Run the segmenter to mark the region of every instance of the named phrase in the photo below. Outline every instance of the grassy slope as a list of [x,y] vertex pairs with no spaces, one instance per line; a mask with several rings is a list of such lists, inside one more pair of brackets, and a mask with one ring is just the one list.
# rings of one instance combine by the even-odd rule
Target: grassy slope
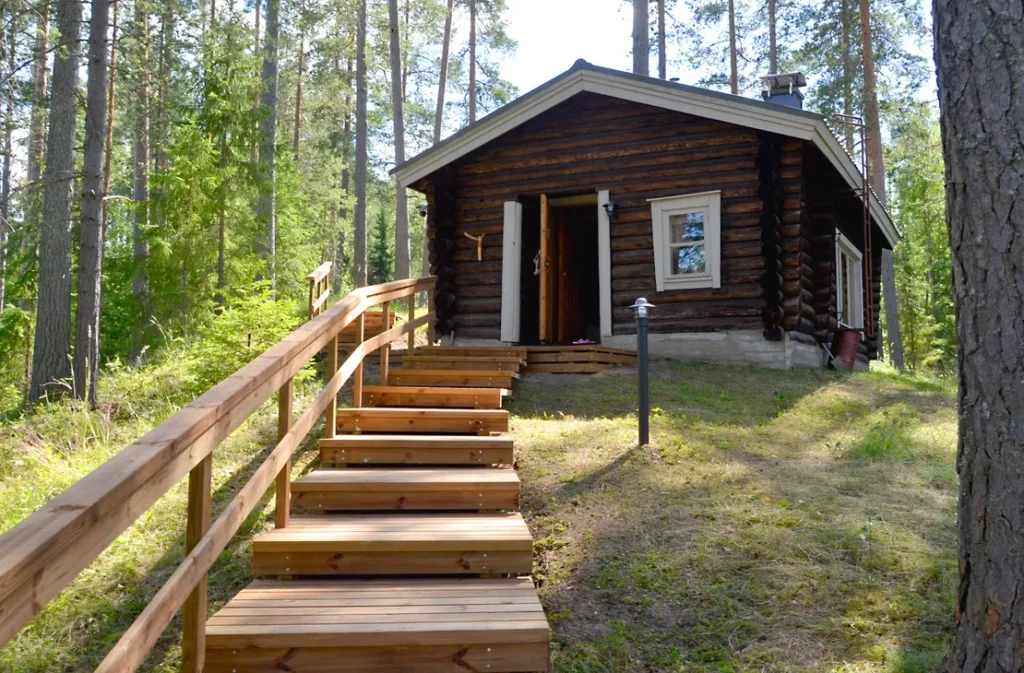
[[555,670],[560,673],[656,671],[925,671],[939,660],[952,624],[955,577],[955,398],[951,389],[880,373],[847,376],[807,370],[779,372],[730,367],[658,364],[652,374],[652,446],[635,450],[635,375],[622,369],[587,378],[537,375],[525,377],[511,405],[526,511],[535,535],[542,597],[555,628]]

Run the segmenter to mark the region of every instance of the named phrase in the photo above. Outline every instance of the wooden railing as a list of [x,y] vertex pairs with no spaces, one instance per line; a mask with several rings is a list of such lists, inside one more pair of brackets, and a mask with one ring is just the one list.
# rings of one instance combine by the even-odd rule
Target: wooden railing
[[[0,537],[0,647],[9,641],[120,534],[187,474],[188,493],[185,558],[96,670],[106,673],[135,671],[179,610],[183,608],[182,669],[190,672],[203,670],[207,611],[207,574],[217,558],[270,487],[276,481],[275,525],[282,528],[289,520],[291,456],[324,413],[326,435],[333,435],[336,425],[337,395],[348,379],[353,378],[353,406],[361,406],[364,357],[383,346],[382,366],[386,368],[388,344],[406,333],[412,346],[415,329],[430,322],[430,314],[413,319],[416,293],[432,295],[435,277],[400,281],[358,289],[304,325],[128,447]],[[278,443],[211,526],[211,471],[213,450],[274,394],[278,394]],[[293,420],[293,379],[312,357],[326,348],[327,383],[322,391],[297,420]],[[389,302],[407,298],[411,319],[363,342],[363,312],[381,303],[388,312]],[[350,323],[357,323],[357,346],[338,368],[338,334]]]
[[332,266],[332,262],[328,261],[322,264],[312,272],[306,276],[309,285],[308,308],[308,319],[311,319],[324,311],[328,304],[330,293],[330,286],[329,279]]

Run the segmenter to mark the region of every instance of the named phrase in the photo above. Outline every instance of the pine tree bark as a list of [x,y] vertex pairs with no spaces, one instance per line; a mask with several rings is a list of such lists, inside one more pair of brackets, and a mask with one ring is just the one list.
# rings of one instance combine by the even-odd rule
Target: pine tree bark
[[109,68],[109,87],[105,136],[103,179],[103,186],[104,202],[102,206],[102,231],[105,240],[109,217],[109,203],[106,198],[110,191],[114,125],[116,109],[117,58],[118,52],[117,47],[119,38],[118,33],[118,0],[114,0],[111,4],[112,25]]
[[305,30],[305,0],[300,0],[299,18],[300,26],[299,52],[297,62],[297,71],[293,139],[293,155],[296,162],[299,157],[302,113],[303,91],[303,78],[305,71],[305,61],[306,57],[305,42],[306,35]]
[[149,327],[150,305],[148,270],[150,248],[148,239],[151,211],[150,195],[149,191],[151,114],[150,105],[150,32],[147,0],[135,0],[135,29],[139,47],[137,70],[135,77],[135,117],[133,159],[133,197],[135,216],[133,227],[133,295],[137,308],[137,316],[131,339],[131,360],[137,360],[145,349]]
[[735,5],[735,0],[728,0],[729,43],[730,73],[730,83],[731,93],[735,95],[739,94],[738,79],[738,56],[737,33],[737,21]]
[[[856,73],[851,47],[853,30],[852,23],[850,0],[841,0],[841,34],[840,38],[842,57],[843,89],[844,93],[843,102],[843,114],[849,117],[853,115],[853,84]],[[855,147],[854,130],[853,126],[849,124],[844,124],[846,151],[853,157]]]
[[649,9],[648,0],[633,0],[633,22],[632,45],[632,73],[640,75],[649,76],[649,53],[650,49],[649,28]]
[[[255,0],[254,21],[253,55],[261,53],[260,26],[260,18],[261,14],[262,0]],[[253,135],[252,141],[250,147],[250,163],[254,166],[257,164],[259,157],[258,134],[259,124],[257,123],[256,127],[257,133]],[[260,105],[260,93],[258,90],[254,97],[253,106],[254,115],[258,113]],[[261,74],[260,70],[257,74]]]
[[78,399],[86,399],[94,405],[97,400],[97,376],[98,368],[103,235],[102,212],[105,194],[103,190],[103,170],[107,97],[108,62],[106,42],[110,8],[109,0],[92,0],[87,61],[87,83],[82,186],[80,236],[75,342],[73,358],[74,394]]
[[662,79],[667,79],[667,48],[665,0],[657,0],[658,4],[658,65],[659,77]]
[[768,12],[769,36],[769,74],[778,74],[777,28],[777,0],[768,0],[767,8]]
[[[391,95],[392,101],[395,156],[396,166],[405,162],[404,119],[404,109],[403,92],[401,88],[402,66],[401,39],[397,0],[389,0],[390,44],[392,87]],[[396,212],[395,279],[410,278],[410,241],[407,192],[395,178]]]
[[1024,269],[1024,163],[1024,89],[1018,86],[1024,67],[1024,19],[1019,2],[969,2],[965,0],[935,0],[933,5],[935,54],[946,174],[946,212],[952,256],[954,306],[957,320],[959,385],[959,442],[957,464],[960,482],[957,524],[959,539],[959,577],[954,638],[943,667],[949,673],[1019,673],[1024,670],[1024,440]]
[[469,111],[469,124],[476,122],[477,112],[477,82],[476,78],[477,64],[476,50],[477,46],[477,39],[476,20],[477,16],[476,7],[476,0],[469,0],[470,12],[470,36],[469,40],[470,58],[469,87],[468,97]]
[[82,19],[82,6],[79,0],[60,0],[57,5],[57,22],[61,47],[55,52],[51,93],[50,122],[47,143],[40,242],[38,295],[32,371],[28,399],[33,402],[48,394],[61,396],[66,390],[64,384],[70,376],[71,308],[71,268],[72,224],[75,178],[75,139],[77,115],[78,63],[80,51],[80,30]]
[[32,81],[32,98],[26,164],[26,176],[29,187],[29,201],[26,211],[26,220],[28,235],[24,237],[26,248],[30,248],[28,256],[34,258],[38,242],[41,212],[39,195],[46,138],[48,73],[46,56],[49,42],[50,4],[48,0],[41,3],[35,28],[34,55]]
[[[349,57],[344,79],[346,84],[342,113],[343,118],[341,144],[342,165],[341,182],[342,199],[338,211],[339,218],[346,223],[349,217],[348,200],[351,192],[350,165],[352,158],[351,120],[352,116],[352,89],[354,72],[352,58]],[[340,228],[335,249],[334,261],[333,288],[336,294],[340,295],[345,274],[351,271],[348,267],[347,260],[346,237],[344,228]],[[335,62],[335,68],[340,74],[340,65],[336,57]]]
[[[15,88],[17,84],[16,78],[12,76],[8,79],[5,94],[3,149],[3,160],[0,172],[0,321],[5,306],[7,265],[8,233],[11,228],[10,214],[11,174],[13,158],[13,130],[15,122]],[[16,22],[12,16],[9,20],[4,51],[8,73],[14,74],[16,67],[17,52],[16,31]]]
[[259,145],[261,182],[257,206],[257,221],[262,229],[257,247],[265,265],[263,279],[269,280],[272,290],[276,283],[276,154],[279,74],[278,49],[280,22],[280,0],[267,0],[267,10],[263,49],[261,109],[263,116],[260,127],[260,141]]
[[367,84],[366,61],[367,0],[358,0],[357,23],[356,88],[356,140],[355,185],[356,198],[354,218],[353,267],[353,282],[356,287],[364,287],[367,283],[367,171],[368,157]]
[[435,145],[440,142],[442,133],[444,113],[444,107],[450,51],[450,43],[454,0],[448,0],[447,6],[439,74],[439,81],[434,124],[433,141]]
[[[886,202],[886,190],[880,122],[869,0],[859,0],[862,42],[865,122],[868,150],[869,180],[873,189],[884,206]],[[885,307],[889,355],[890,361],[900,371],[904,371],[905,367],[896,290],[894,264],[891,251],[883,250],[882,259],[882,290]]]

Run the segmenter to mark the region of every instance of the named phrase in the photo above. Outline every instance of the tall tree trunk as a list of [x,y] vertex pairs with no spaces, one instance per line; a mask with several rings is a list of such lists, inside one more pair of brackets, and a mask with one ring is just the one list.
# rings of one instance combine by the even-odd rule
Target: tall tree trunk
[[302,111],[303,79],[305,68],[305,34],[305,0],[300,0],[300,8],[299,12],[300,30],[299,51],[298,55],[296,88],[293,143],[293,156],[297,162],[299,156]]
[[39,193],[43,190],[40,184],[46,142],[47,100],[47,57],[49,38],[50,2],[41,2],[35,27],[32,97],[27,154],[26,178],[29,186],[29,205],[26,210],[26,215],[28,234],[24,238],[29,258],[35,260],[39,236],[41,210]]
[[13,133],[15,110],[15,88],[18,82],[14,76],[16,67],[17,33],[15,17],[11,16],[8,25],[8,29],[4,46],[7,70],[9,74],[5,92],[3,147],[3,161],[0,179],[0,322],[5,305],[8,233],[11,229],[10,214],[11,174],[13,155]]
[[221,176],[221,183],[219,188],[218,205],[219,214],[218,219],[218,247],[217,270],[217,291],[215,299],[219,307],[223,308],[225,304],[226,272],[226,206],[227,184],[226,171],[228,163],[228,153],[227,132],[225,128],[220,133],[219,164]]
[[34,401],[48,393],[63,394],[63,386],[56,383],[66,381],[70,374],[71,306],[71,260],[75,165],[75,139],[77,114],[78,65],[80,50],[80,30],[82,19],[82,6],[79,0],[60,0],[57,5],[57,19],[61,48],[55,51],[47,145],[40,242],[39,281],[33,361],[28,400]]
[[[859,6],[862,40],[865,122],[869,172],[871,186],[882,203],[886,204],[886,189],[881,132],[869,4],[869,0],[859,0]],[[900,372],[905,369],[897,296],[895,288],[895,272],[891,251],[882,250],[882,287],[886,316],[889,356],[891,362]]]
[[665,0],[657,0],[658,4],[658,60],[659,77],[662,79],[667,79],[667,52],[666,23]]
[[[256,55],[261,52],[260,27],[260,21],[262,0],[255,0],[253,54]],[[250,148],[250,163],[255,166],[257,164],[259,156],[258,133],[253,136]],[[259,111],[260,103],[260,92],[257,91],[254,98],[253,105],[254,116]],[[259,125],[258,122],[256,127],[258,132]],[[257,74],[262,74],[258,70]]]
[[[401,40],[397,0],[389,0],[390,40],[391,73],[392,77],[392,98],[395,156],[396,166],[405,162],[404,119],[404,105],[401,84],[402,65]],[[395,182],[396,198],[396,218],[395,279],[403,279],[410,277],[410,240],[407,195],[406,191],[396,178]]]
[[[342,199],[338,212],[339,218],[346,223],[349,215],[348,201],[351,191],[349,166],[352,158],[351,120],[352,114],[352,89],[354,70],[351,56],[348,60],[345,77],[346,87],[342,112],[343,116],[341,145],[342,163],[341,183]],[[343,281],[346,272],[350,271],[347,264],[346,238],[344,228],[339,228],[338,238],[334,255],[335,271],[333,277],[333,282],[335,293],[340,295]],[[340,66],[336,59],[335,67],[340,73]]]
[[367,0],[358,0],[356,72],[356,144],[355,183],[356,201],[355,206],[354,239],[353,282],[356,287],[364,287],[367,283],[367,183],[368,143],[366,55]]
[[132,333],[131,358],[136,361],[141,355],[146,344],[150,312],[148,269],[149,250],[148,233],[151,210],[149,187],[150,157],[150,41],[148,7],[148,0],[135,0],[135,30],[139,45],[139,61],[136,74],[136,103],[133,156],[133,199],[135,211],[133,230],[133,294],[138,310],[135,328]]
[[469,89],[469,124],[476,122],[477,110],[477,82],[476,78],[477,64],[476,50],[477,48],[477,39],[476,20],[477,16],[476,7],[476,0],[469,0],[470,10],[470,36],[469,40],[470,56]]
[[957,321],[959,385],[958,509],[959,563],[955,634],[943,668],[951,673],[1020,673],[1024,668],[1024,425],[1024,277],[1021,266],[1024,259],[1024,176],[1021,160],[1024,89],[1017,85],[1024,70],[1024,24],[1019,3],[981,3],[958,0],[935,0],[933,6],[936,63],[946,174],[946,212],[952,255],[954,309]]
[[451,31],[454,0],[447,0],[447,12],[445,23],[439,74],[439,81],[434,126],[433,141],[435,145],[440,142],[443,127],[444,107],[449,60]]
[[[841,0],[841,49],[843,81],[843,114],[848,117],[853,115],[853,84],[856,73],[851,46],[853,29],[851,0]],[[850,124],[844,124],[845,141],[847,151],[852,157],[855,149],[854,127]]]
[[[103,186],[104,202],[102,206],[102,228],[104,241],[109,219],[109,202],[107,198],[110,192],[113,143],[113,136],[115,113],[117,71],[118,19],[119,0],[114,0],[111,4],[112,24],[109,70],[109,89],[107,105],[107,114],[105,134],[104,164],[103,173]],[[101,249],[101,255],[105,254]]]
[[92,0],[88,46],[87,83],[82,187],[77,310],[73,370],[75,384],[74,395],[95,405],[97,398],[97,378],[98,368],[103,235],[102,212],[104,199],[102,171],[106,120],[108,63],[106,42],[110,7],[109,0]]
[[633,25],[632,42],[633,74],[649,76],[649,53],[650,49],[649,28],[649,9],[648,0],[633,0]]
[[260,128],[260,149],[261,183],[257,206],[257,219],[262,229],[259,241],[259,252],[265,263],[265,276],[260,276],[269,280],[273,289],[276,283],[276,153],[279,73],[278,54],[280,0],[267,0],[267,14],[263,50],[261,110],[263,115]]
[[770,74],[778,74],[777,31],[777,0],[768,0],[769,46],[769,70]]
[[730,83],[731,93],[735,95],[739,94],[738,79],[738,57],[737,34],[737,21],[735,5],[735,0],[728,0],[729,41],[730,73]]
[[[158,95],[160,103],[154,118],[156,125],[154,156],[155,170],[159,173],[165,173],[168,169],[168,158],[165,146],[170,142],[171,118],[171,83],[174,51],[174,36],[176,24],[174,11],[177,0],[163,0],[163,11],[161,15],[161,36],[158,75]],[[215,5],[211,3],[211,27],[214,22]],[[158,218],[162,219],[162,215],[158,213]]]

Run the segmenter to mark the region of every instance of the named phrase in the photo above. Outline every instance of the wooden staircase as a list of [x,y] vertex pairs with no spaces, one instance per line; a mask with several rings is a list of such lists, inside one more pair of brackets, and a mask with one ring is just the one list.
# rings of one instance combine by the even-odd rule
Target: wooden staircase
[[405,357],[402,368],[385,373],[387,385],[362,387],[355,408],[337,410],[335,434],[320,441],[320,467],[291,483],[291,513],[285,525],[257,537],[253,544],[254,573],[260,577],[208,620],[206,630],[207,672],[380,673],[529,673],[549,670],[549,627],[531,579],[534,540],[518,511],[520,482],[512,466],[513,444],[508,432],[508,412],[499,408],[526,362],[526,349],[452,349],[431,347]]

